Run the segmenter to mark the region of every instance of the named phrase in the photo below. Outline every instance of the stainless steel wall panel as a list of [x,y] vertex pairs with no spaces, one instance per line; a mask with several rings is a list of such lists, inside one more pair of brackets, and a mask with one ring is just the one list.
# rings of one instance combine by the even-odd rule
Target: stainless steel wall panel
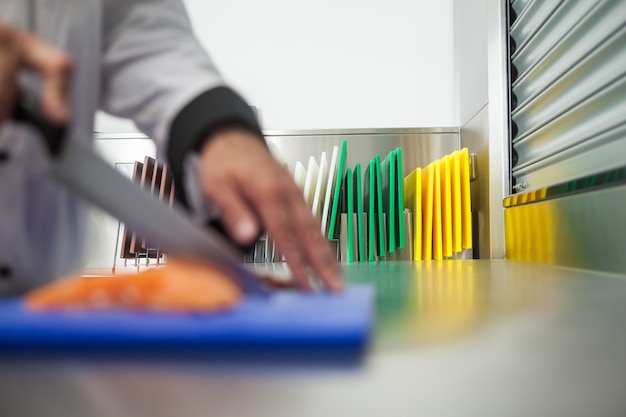
[[626,221],[625,217],[626,199],[626,185],[571,196],[522,205],[505,209],[506,253],[509,260],[527,261],[624,274],[626,273],[626,257],[623,252],[626,245]]
[[476,168],[477,173],[476,180],[471,182],[471,200],[472,210],[478,218],[474,229],[478,237],[474,241],[474,253],[481,259],[504,258],[504,220],[501,205],[503,197],[501,172],[503,171],[502,162],[504,158],[500,153],[498,141],[490,141],[490,116],[493,116],[491,104],[482,110],[466,125],[461,128],[461,146],[466,147],[473,153],[477,155]]
[[377,134],[370,131],[343,131],[327,133],[323,131],[283,132],[267,132],[267,140],[277,146],[285,158],[290,168],[294,167],[296,161],[307,162],[310,155],[319,159],[322,152],[326,150],[328,157],[334,146],[340,146],[344,139],[348,140],[347,166],[353,166],[359,162],[363,164],[370,161],[377,153],[383,157],[398,147],[403,148],[403,155],[404,175],[408,175],[414,168],[424,166],[436,159],[440,158],[453,151],[459,149],[459,132],[458,128],[435,131],[429,133],[424,130],[407,130],[381,129]]
[[[315,156],[317,160],[323,151],[327,152],[329,158],[333,146],[339,146],[345,138],[348,142],[347,165],[354,166],[357,162],[366,163],[378,153],[383,157],[398,147],[403,148],[403,162],[405,175],[418,166],[423,166],[458,149],[460,142],[459,128],[413,128],[411,129],[365,129],[319,130],[265,131],[267,141],[277,146],[289,167],[293,169],[297,161],[308,162],[309,156]],[[109,273],[114,264],[118,272],[134,271],[146,264],[143,260],[139,266],[133,262],[124,263],[117,255],[116,245],[119,240],[119,222],[94,208],[90,215],[87,242],[87,256],[85,264],[86,269],[94,273]],[[154,143],[143,135],[135,133],[131,134],[95,134],[95,150],[112,165],[125,172],[132,172],[132,163],[137,160],[142,160],[147,155],[154,156],[155,150]],[[256,259],[268,259],[267,246],[257,248]]]
[[562,39],[549,53],[538,62],[532,63],[527,67],[516,68],[519,76],[512,84],[512,90],[517,98],[518,103],[522,104],[546,88],[585,56],[593,50],[612,34],[624,26],[624,16],[626,16],[626,1],[603,1],[596,7],[582,20],[575,25],[567,36]]
[[604,43],[581,61],[557,81],[532,100],[519,106],[511,112],[511,116],[518,129],[517,141],[541,127],[551,120],[570,109],[600,90],[610,85],[626,73],[626,26],[621,29],[615,33]]
[[622,76],[617,83],[612,84],[553,121],[519,141],[514,142],[514,148],[518,155],[518,163],[513,170],[514,176],[516,171],[528,165],[555,154],[596,136],[621,124],[626,117],[626,76]]

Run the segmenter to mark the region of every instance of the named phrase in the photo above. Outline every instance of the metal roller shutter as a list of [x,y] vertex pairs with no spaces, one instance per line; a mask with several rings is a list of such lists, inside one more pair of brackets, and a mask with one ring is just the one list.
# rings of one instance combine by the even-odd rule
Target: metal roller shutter
[[513,192],[523,192],[597,173],[626,166],[626,0],[515,0],[510,2],[509,13],[510,125],[512,154],[511,169]]

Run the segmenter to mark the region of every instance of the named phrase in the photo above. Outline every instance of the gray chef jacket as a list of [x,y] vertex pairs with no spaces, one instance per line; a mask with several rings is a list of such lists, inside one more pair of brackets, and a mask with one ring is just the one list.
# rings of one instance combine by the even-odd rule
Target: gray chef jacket
[[[194,36],[183,3],[177,0],[0,0],[0,19],[3,24],[27,30],[70,54],[75,67],[71,92],[71,130],[76,137],[91,141],[95,111],[101,109],[114,115],[133,119],[139,129],[155,141],[160,154],[170,161],[179,187],[183,176],[183,160],[201,145],[208,132],[219,124],[237,122],[262,136],[253,114],[243,100],[227,87],[211,61]],[[31,130],[8,121],[0,129],[0,295],[25,291],[53,279],[76,271],[81,265],[86,225],[85,209],[78,198],[49,178],[47,171],[49,158],[41,142]],[[19,77],[21,89],[37,93],[39,79],[24,70]]]

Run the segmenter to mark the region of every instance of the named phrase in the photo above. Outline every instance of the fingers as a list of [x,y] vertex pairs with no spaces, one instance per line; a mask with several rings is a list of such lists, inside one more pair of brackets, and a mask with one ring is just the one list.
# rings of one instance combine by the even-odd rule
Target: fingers
[[25,32],[0,24],[0,122],[6,120],[12,113],[17,95],[17,76],[20,68],[28,68],[33,70],[42,77],[42,89],[41,96],[43,113],[55,123],[67,123],[69,119],[68,95],[72,69],[72,62],[66,53],[38,39],[34,36]]
[[14,32],[8,28],[0,24],[0,124],[10,117],[13,110],[14,104],[16,98],[18,58],[16,48]]
[[308,272],[309,267],[315,275],[322,280],[326,288],[336,291],[341,290],[343,286],[337,261],[333,255],[328,241],[322,236],[318,222],[312,215],[302,196],[301,192],[286,173],[263,188],[266,196],[251,190],[256,195],[250,195],[250,199],[255,199],[261,217],[280,250],[285,256],[295,280],[305,289],[311,289]]
[[[204,191],[207,196],[220,212],[222,222],[229,234],[238,244],[249,245],[258,235],[260,229],[254,213],[243,194],[236,192],[240,189],[237,183],[221,183],[217,180],[204,185]],[[311,290],[311,288],[304,262],[298,250],[298,244],[297,237],[293,230],[284,204],[279,203],[273,198],[273,203],[267,204],[263,203],[259,212],[268,230],[274,238],[279,249],[288,259],[294,279],[300,288]],[[279,194],[276,198],[281,199]]]
[[273,159],[258,137],[243,129],[226,129],[211,137],[202,150],[201,177],[203,190],[207,196],[222,212],[222,219],[231,235],[241,243],[246,236],[240,229],[249,221],[256,221],[256,233],[262,225],[273,239],[278,249],[286,258],[294,280],[302,289],[311,289],[310,272],[319,278],[327,289],[340,290],[343,286],[339,267],[327,239],[322,236],[319,223],[305,202],[301,190],[297,187],[287,171]]
[[328,241],[322,234],[320,230],[320,224],[312,214],[308,206],[303,201],[294,200],[291,208],[293,223],[298,235],[302,237],[303,243],[307,259],[311,267],[316,274],[324,283],[327,288],[337,291],[343,289],[343,282],[340,277],[340,269],[335,256],[330,249],[330,245]]
[[221,214],[221,219],[222,223],[231,237],[240,245],[246,246],[252,243],[258,236],[260,232],[260,227],[257,219],[254,213],[245,200],[231,188],[227,187],[214,187],[219,189],[219,191],[213,192],[209,191],[211,202],[216,205]]
[[45,114],[53,121],[57,123],[67,123],[69,120],[69,112],[68,101],[69,89],[73,68],[72,62],[68,54],[38,39],[32,35],[25,33],[20,33],[19,38],[20,46],[22,53],[22,64],[35,70],[42,76],[43,83],[42,90],[42,108]]
[[262,192],[249,188],[247,194],[254,203],[269,233],[273,238],[279,251],[286,257],[293,278],[301,289],[312,290],[311,284],[306,266],[307,257],[302,247],[303,243],[302,237],[296,232],[289,208],[291,196],[290,184],[279,184],[277,180],[275,183],[261,188]]

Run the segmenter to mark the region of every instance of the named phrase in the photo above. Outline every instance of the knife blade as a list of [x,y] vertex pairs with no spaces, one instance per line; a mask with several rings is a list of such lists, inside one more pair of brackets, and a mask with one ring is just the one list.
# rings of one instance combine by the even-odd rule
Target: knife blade
[[139,185],[127,179],[96,154],[86,144],[90,141],[80,141],[67,134],[69,130],[62,126],[55,126],[46,120],[34,104],[24,99],[19,99],[13,114],[13,120],[33,127],[45,142],[51,156],[50,174],[56,180],[81,197],[132,227],[149,241],[153,243],[171,255],[192,256],[209,262],[224,270],[246,294],[267,295],[269,291],[254,273],[242,265],[243,255],[221,235],[207,228],[196,225],[179,205],[169,207]]

